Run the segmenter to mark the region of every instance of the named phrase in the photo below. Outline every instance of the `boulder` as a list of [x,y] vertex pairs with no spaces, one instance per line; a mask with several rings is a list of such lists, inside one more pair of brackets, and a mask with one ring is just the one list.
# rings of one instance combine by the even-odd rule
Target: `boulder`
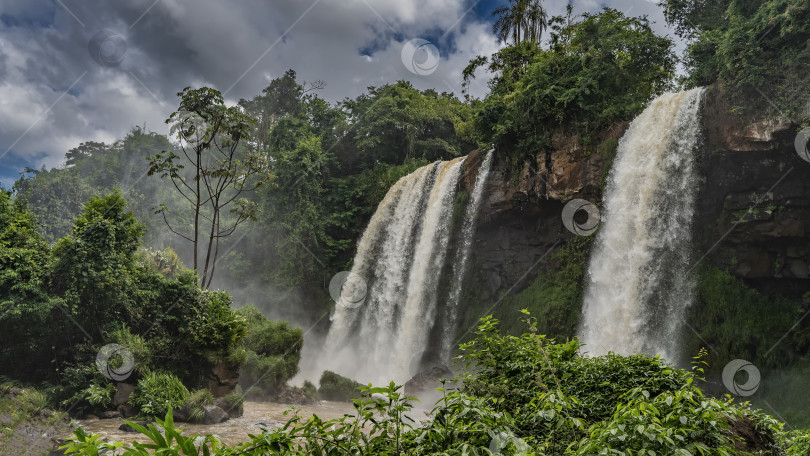
[[103,419],[108,419],[121,418],[121,414],[119,411],[113,410],[111,411],[105,411],[101,413],[100,418]]
[[187,422],[189,418],[188,408],[185,406],[178,408],[172,410],[172,417],[175,422]]
[[405,383],[404,388],[405,393],[409,395],[414,395],[424,391],[431,391],[442,386],[441,380],[453,381],[454,376],[453,372],[446,366],[438,366],[438,365],[423,371],[412,377],[409,381]]
[[221,408],[217,406],[213,405],[203,405],[203,409],[205,410],[204,424],[208,425],[217,424],[227,421],[229,417],[228,413]]
[[208,388],[215,397],[222,397],[235,391],[235,389],[239,381],[239,371],[238,367],[234,367],[226,362],[220,362],[213,366],[208,377]]
[[113,407],[117,407],[126,403],[129,399],[132,393],[135,391],[136,387],[135,385],[127,383],[116,383],[116,391],[113,395],[112,402]]
[[228,403],[224,397],[219,397],[215,399],[213,405],[218,407],[225,411],[231,418],[235,418],[243,416],[243,407],[231,407]]
[[134,406],[127,404],[122,404],[117,407],[117,410],[123,418],[128,418],[132,417],[136,415],[137,411]]

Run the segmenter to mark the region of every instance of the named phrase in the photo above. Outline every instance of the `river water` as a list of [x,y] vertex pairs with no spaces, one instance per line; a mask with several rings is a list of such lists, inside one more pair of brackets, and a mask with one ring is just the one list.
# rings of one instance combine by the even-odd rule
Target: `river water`
[[[183,435],[200,434],[217,434],[225,444],[231,445],[249,440],[248,434],[258,434],[262,432],[261,426],[270,429],[281,427],[290,418],[291,412],[285,417],[284,412],[290,410],[291,405],[269,402],[257,402],[247,401],[244,407],[244,416],[237,418],[232,418],[223,423],[212,425],[185,423],[176,423],[177,428],[183,428]],[[122,431],[118,429],[124,420],[118,419],[101,419],[79,420],[81,427],[87,432],[93,434],[101,434],[109,440],[116,441],[145,443],[148,439],[140,433],[131,433]],[[304,418],[315,414],[325,420],[341,417],[345,414],[354,414],[355,411],[351,403],[322,401],[318,404],[295,406]]]

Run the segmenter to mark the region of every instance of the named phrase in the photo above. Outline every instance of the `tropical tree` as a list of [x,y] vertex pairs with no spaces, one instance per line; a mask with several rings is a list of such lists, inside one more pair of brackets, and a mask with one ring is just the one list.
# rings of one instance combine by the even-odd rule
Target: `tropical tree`
[[491,14],[497,18],[493,26],[493,31],[498,37],[500,41],[505,42],[511,38],[513,44],[519,44],[524,41],[539,42],[543,32],[548,26],[546,9],[542,6],[542,0],[509,0],[509,4],[495,9]]
[[[166,218],[169,208],[163,203],[156,212],[164,215],[164,221],[170,230],[193,245],[193,268],[200,276],[200,287],[209,288],[213,277],[221,239],[234,233],[237,227],[247,220],[256,220],[257,205],[240,195],[263,186],[270,178],[266,155],[239,145],[244,141],[249,140],[255,120],[239,107],[226,107],[220,92],[210,88],[192,89],[187,87],[177,95],[181,98],[180,108],[165,121],[171,125],[171,132],[177,136],[184,159],[168,149],[150,158],[149,174],[159,174],[161,178],[169,177],[178,193],[192,206],[193,222],[190,233],[183,233]],[[203,265],[200,255],[202,251],[205,258]],[[192,166],[188,172],[184,164]]]

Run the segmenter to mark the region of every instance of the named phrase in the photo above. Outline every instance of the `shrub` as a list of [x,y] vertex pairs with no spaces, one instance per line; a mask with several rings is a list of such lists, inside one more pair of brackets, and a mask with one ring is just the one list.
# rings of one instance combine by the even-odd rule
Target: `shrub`
[[136,390],[130,399],[130,403],[140,409],[141,414],[150,417],[163,416],[171,409],[180,408],[188,401],[189,395],[189,391],[175,375],[169,373],[157,371],[147,372],[138,382]]
[[548,49],[543,49],[536,43],[526,42],[504,48],[490,58],[474,59],[464,72],[465,77],[472,75],[478,66],[489,63],[488,69],[497,75],[490,81],[491,92],[476,110],[475,126],[481,142],[494,143],[499,155],[498,161],[514,172],[519,171],[527,160],[533,159],[538,152],[549,150],[554,132],[577,131],[584,142],[589,141],[592,134],[617,122],[629,120],[642,111],[651,98],[664,92],[670,88],[676,62],[671,40],[654,34],[648,18],[626,16],[617,10],[606,8],[597,14],[583,14],[582,19],[558,17],[552,18]]
[[202,405],[209,405],[213,404],[214,400],[213,394],[206,388],[196,390],[189,395],[189,398],[185,405],[185,407],[188,412],[189,422],[200,423],[204,421],[205,415],[205,410]]
[[303,384],[302,389],[306,397],[312,400],[317,401],[321,399],[318,389],[313,383],[306,379]]
[[235,359],[245,359],[241,369],[240,382],[248,386],[247,395],[270,395],[278,393],[283,385],[298,372],[298,365],[303,339],[303,333],[299,328],[295,328],[284,322],[269,320],[264,317],[259,310],[252,306],[240,308],[237,313],[246,320],[248,329],[243,341],[244,351],[234,350],[228,357]]
[[226,395],[224,398],[229,410],[233,409],[238,410],[243,409],[245,400],[244,394],[241,387],[237,385],[236,390]]
[[141,375],[154,366],[152,366],[152,354],[151,349],[147,342],[140,336],[132,333],[128,327],[122,324],[122,326],[110,333],[110,340],[124,347],[132,353],[134,361],[133,374]]
[[[745,359],[761,367],[777,368],[792,364],[810,349],[810,326],[805,322],[798,324],[804,311],[800,305],[779,296],[767,296],[748,286],[745,282],[714,266],[706,265],[699,272],[697,287],[698,298],[689,315],[689,323],[700,334],[687,340],[687,347],[694,354],[701,347],[712,347],[707,361],[714,372],[719,372],[728,361],[737,358]],[[782,335],[786,335],[785,340],[781,340]]]
[[806,88],[808,81],[807,67],[810,62],[810,48],[807,41],[810,36],[810,8],[805,0],[765,0],[753,2],[742,0],[718,0],[711,2],[702,2],[675,0],[661,0],[667,22],[677,26],[679,35],[690,39],[684,61],[689,72],[685,82],[689,86],[705,86],[720,82],[728,91],[735,105],[735,111],[743,114],[761,116],[764,111],[773,116],[793,118],[806,117]]
[[48,403],[48,396],[42,391],[30,388],[26,388],[16,397],[16,403],[19,411],[25,414],[31,415],[45,409]]
[[319,382],[320,387],[318,393],[322,399],[332,401],[349,401],[360,396],[359,390],[363,385],[351,379],[339,375],[329,370],[323,372]]
[[115,385],[111,382],[106,382],[102,384],[92,384],[85,390],[87,401],[92,405],[100,409],[104,409],[110,405],[112,396],[116,390]]
[[237,342],[246,334],[247,326],[245,319],[231,309],[231,297],[223,291],[214,291],[202,290],[199,296],[199,302],[186,317],[185,323],[181,329],[181,335],[187,340],[187,344],[197,353],[206,355],[221,356],[226,355]]
[[[497,322],[490,317],[483,319],[475,339],[464,346],[460,359],[471,367],[463,377],[461,391],[445,391],[426,419],[417,426],[409,416],[414,399],[404,395],[394,382],[385,387],[360,387],[353,402],[355,412],[326,422],[317,416],[305,418],[295,410],[283,427],[264,431],[247,442],[228,448],[219,447],[219,442],[210,437],[184,449],[185,454],[251,455],[278,454],[297,456],[316,454],[357,454],[392,455],[408,454],[483,455],[492,454],[560,456],[622,455],[727,456],[734,454],[806,454],[808,440],[807,433],[783,433],[781,422],[728,400],[708,399],[694,384],[702,370],[691,372],[673,368],[655,358],[641,356],[584,358],[579,355],[579,343],[556,344],[533,331],[537,325],[531,324],[529,333],[519,336],[501,335],[496,329]],[[153,449],[179,455],[180,447],[198,436],[178,437],[169,415],[163,425],[167,439],[163,438],[157,429],[135,427],[155,442]],[[118,444],[99,442],[97,436],[88,436],[79,430],[68,445],[70,454],[81,451],[93,454],[93,449],[111,448]],[[320,385],[345,385],[350,393],[356,383],[326,371]],[[148,453],[132,451],[123,454],[142,456]]]

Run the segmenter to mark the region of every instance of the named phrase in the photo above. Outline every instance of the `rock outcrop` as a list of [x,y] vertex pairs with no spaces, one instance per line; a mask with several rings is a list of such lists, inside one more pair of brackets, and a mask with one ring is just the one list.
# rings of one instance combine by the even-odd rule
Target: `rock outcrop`
[[215,397],[222,397],[235,391],[236,387],[239,382],[239,370],[228,363],[223,361],[218,363],[212,367],[208,380],[208,388]]
[[[810,289],[810,164],[799,156],[793,144],[798,127],[779,120],[743,121],[730,111],[731,104],[720,89],[711,88],[707,91],[703,114],[705,147],[700,160],[700,188],[695,210],[695,255],[733,273],[763,292],[799,300]],[[564,204],[577,197],[601,205],[602,189],[611,159],[610,146],[615,145],[630,123],[624,123],[592,136],[591,146],[583,146],[579,135],[555,135],[551,152],[541,152],[518,172],[507,174],[497,157],[490,176],[478,222],[465,289],[474,289],[478,300],[493,302],[506,290],[519,291],[536,275],[537,261],[557,243],[573,236],[564,228],[560,217]],[[470,188],[475,176],[465,176],[463,185]]]

